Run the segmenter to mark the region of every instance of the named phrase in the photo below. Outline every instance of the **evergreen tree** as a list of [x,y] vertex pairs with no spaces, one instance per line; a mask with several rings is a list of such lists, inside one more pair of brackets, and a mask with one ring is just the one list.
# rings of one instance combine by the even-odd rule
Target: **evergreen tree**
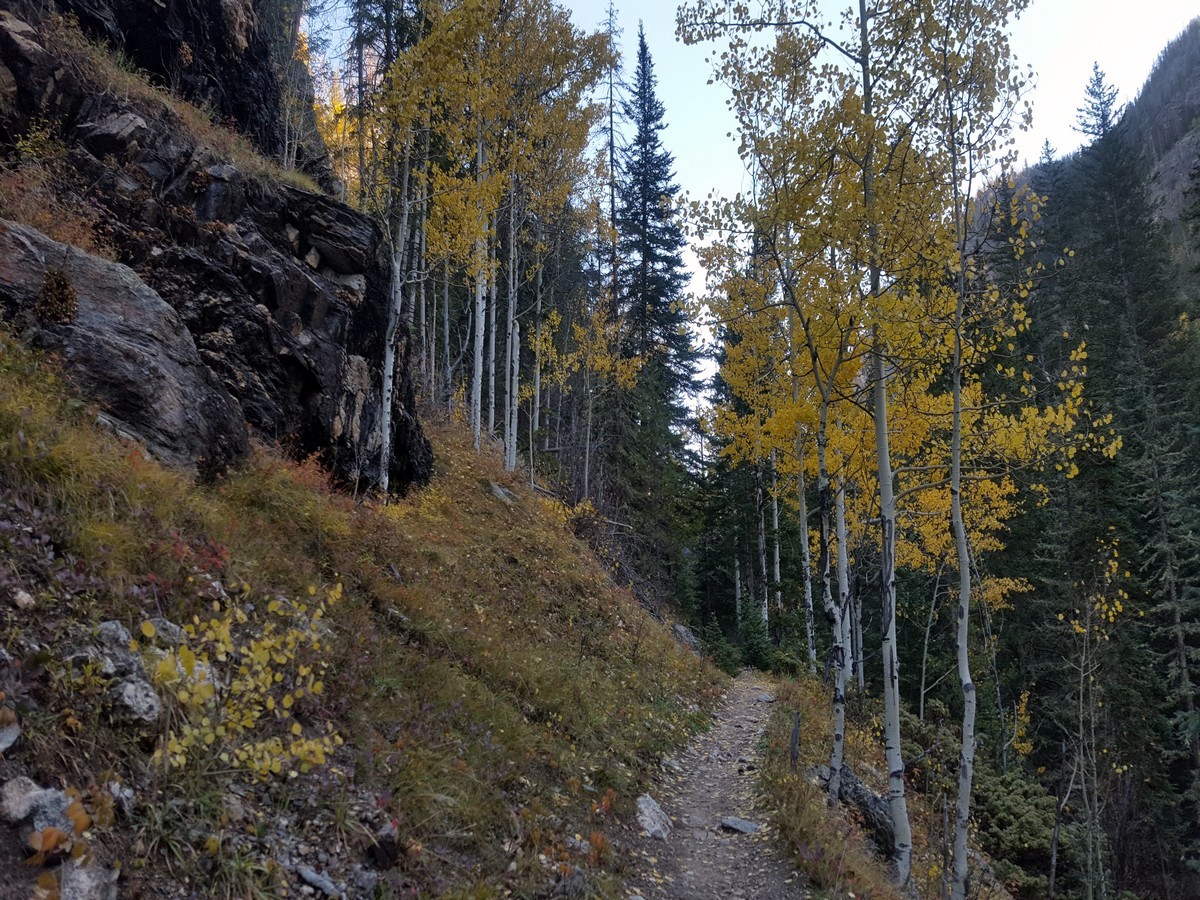
[[682,257],[685,240],[674,202],[679,189],[674,182],[673,157],[662,145],[665,110],[656,95],[656,77],[643,30],[639,28],[637,63],[630,97],[621,106],[633,133],[623,150],[618,182],[616,225],[619,236],[618,301],[624,320],[623,355],[642,361],[636,388],[624,394],[615,422],[617,434],[611,470],[613,501],[635,531],[628,562],[656,588],[674,593],[676,600],[689,593],[692,567],[687,564],[690,522],[687,497],[692,487],[686,464],[687,396],[695,391],[696,353],[692,346],[682,294],[688,278]]
[[1085,89],[1084,105],[1077,110],[1078,116],[1077,130],[1094,139],[1100,139],[1107,135],[1116,123],[1120,113],[1116,100],[1118,92],[1116,87],[1108,83],[1105,74],[1094,61],[1092,75]]
[[619,288],[630,341],[629,351],[647,358],[657,355],[665,363],[667,386],[674,397],[691,390],[695,359],[686,327],[687,319],[680,301],[688,278],[681,254],[686,242],[673,204],[679,189],[673,180],[673,157],[662,145],[660,133],[665,127],[663,105],[657,98],[655,89],[657,80],[643,30],[639,27],[638,54],[632,96],[623,103],[623,113],[636,132],[624,150],[616,221],[622,258]]

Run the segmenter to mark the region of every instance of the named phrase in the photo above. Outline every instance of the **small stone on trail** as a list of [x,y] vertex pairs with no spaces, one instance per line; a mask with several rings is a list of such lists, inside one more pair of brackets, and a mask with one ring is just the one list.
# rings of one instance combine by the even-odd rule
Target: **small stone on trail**
[[769,693],[760,693],[756,698],[756,702],[767,703],[772,703],[776,702],[775,696]]
[[18,590],[12,594],[12,603],[19,609],[26,610],[32,607],[35,601],[31,595],[26,590]]
[[20,728],[18,723],[14,721],[7,725],[0,726],[0,753],[7,751],[16,741],[20,735]]
[[336,898],[342,896],[342,891],[329,879],[312,869],[305,866],[298,866],[297,873],[304,882],[314,888],[323,892],[326,896]]
[[62,900],[117,900],[118,894],[117,883],[120,871],[94,862],[84,863],[81,857],[64,863],[61,868],[61,885],[59,895]]
[[758,832],[761,827],[760,825],[738,817],[729,816],[721,819],[720,826],[724,831],[737,832],[745,834],[752,834]]
[[637,798],[637,819],[639,826],[645,830],[651,838],[665,841],[670,833],[671,827],[670,819],[655,800],[648,794],[644,794]]

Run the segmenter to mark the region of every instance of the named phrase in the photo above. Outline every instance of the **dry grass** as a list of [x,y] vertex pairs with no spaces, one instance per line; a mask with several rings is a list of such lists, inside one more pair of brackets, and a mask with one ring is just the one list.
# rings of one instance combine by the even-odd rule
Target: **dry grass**
[[[898,900],[900,894],[889,880],[886,863],[877,857],[852,811],[844,807],[834,811],[828,806],[826,790],[806,774],[813,767],[827,764],[832,738],[829,689],[817,679],[806,677],[779,685],[777,710],[769,730],[767,762],[763,775],[766,793],[772,798],[776,811],[776,825],[799,870],[808,878],[811,886],[832,896]],[[848,721],[846,736],[846,760],[861,778],[872,783],[872,767],[878,763],[879,751],[869,729]],[[793,711],[800,711],[801,721],[798,767],[794,773],[789,762]]]
[[[876,854],[855,811],[843,807],[831,810],[824,787],[806,774],[815,766],[828,765],[833,733],[829,686],[808,675],[779,686],[777,711],[770,726],[768,760],[763,776],[768,795],[774,798],[778,827],[797,864],[814,887],[834,897],[897,898],[901,895],[890,880],[890,865]],[[909,773],[907,799],[913,833],[912,890],[918,897],[940,897],[943,890],[943,823],[940,805],[946,796],[945,771],[930,775],[939,757],[935,754]],[[867,785],[881,795],[886,788],[881,701],[856,695],[847,706],[846,761]],[[985,878],[976,878],[971,886],[979,900],[1013,900],[1004,887]],[[790,765],[790,743],[793,711],[801,712],[799,763],[794,773]],[[923,793],[921,787],[935,788],[932,794]]]
[[[44,613],[32,622],[0,603],[0,641],[14,651],[26,638],[52,644],[72,628],[116,617],[132,628],[151,614],[187,622],[209,602],[195,584],[208,578],[247,587],[248,598],[300,597],[344,583],[344,597],[332,610],[325,694],[305,701],[305,726],[332,724],[347,741],[330,768],[270,793],[283,808],[296,796],[318,795],[320,808],[306,814],[306,827],[334,830],[359,854],[363,835],[346,808],[367,798],[378,816],[396,821],[406,847],[398,871],[425,892],[531,892],[564,866],[585,869],[595,889],[607,895],[618,889],[610,862],[569,852],[566,839],[576,833],[615,839],[613,814],[627,812],[659,755],[677,748],[706,718],[693,704],[712,697],[720,675],[677,649],[665,630],[611,582],[592,555],[490,456],[473,453],[469,435],[456,426],[433,428],[438,470],[431,486],[389,506],[357,505],[331,489],[315,462],[292,463],[263,447],[249,466],[211,487],[198,487],[92,424],[95,415],[63,386],[52,363],[19,347],[0,331],[0,479],[22,502],[45,513],[56,554],[92,581],[88,590],[66,592],[31,570],[23,575]],[[137,771],[126,736],[105,728],[91,709],[95,687],[58,679],[43,687],[38,728],[30,730],[26,763],[43,777],[73,780],[86,771]],[[145,857],[125,860],[153,875],[169,860],[196,875],[206,855],[196,837],[218,829],[220,784],[241,776],[197,765],[153,786],[181,803],[171,822],[140,820]],[[254,836],[242,836],[225,856],[233,872],[254,873]],[[511,506],[492,495],[490,481],[504,484],[519,497]]]
[[89,253],[115,260],[114,250],[103,233],[103,216],[100,209],[64,195],[63,187],[71,182],[64,159],[59,155],[54,142],[46,141],[44,154],[38,158],[23,152],[21,160],[9,166],[0,166],[0,216],[36,228],[57,241],[75,246]]

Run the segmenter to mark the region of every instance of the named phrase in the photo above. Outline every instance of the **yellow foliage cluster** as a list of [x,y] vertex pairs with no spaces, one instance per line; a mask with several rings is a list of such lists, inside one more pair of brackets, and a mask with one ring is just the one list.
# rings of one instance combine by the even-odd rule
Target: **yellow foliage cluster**
[[1096,571],[1089,586],[1079,582],[1075,586],[1088,595],[1085,607],[1074,609],[1070,617],[1063,613],[1058,613],[1058,619],[1069,623],[1075,635],[1106,641],[1111,640],[1111,628],[1116,625],[1119,616],[1125,615],[1130,596],[1120,583],[1130,577],[1130,572],[1123,570],[1119,552],[1118,541],[1114,538],[1100,538],[1098,542]]
[[[305,771],[324,764],[341,739],[329,722],[321,734],[308,735],[296,714],[297,705],[307,697],[318,697],[323,693],[326,664],[319,656],[324,648],[324,613],[342,597],[342,583],[336,583],[317,598],[317,587],[311,587],[309,601],[294,601],[279,595],[265,602],[265,613],[249,601],[253,591],[244,583],[237,597],[213,601],[211,618],[194,617],[184,630],[196,649],[186,644],[165,652],[147,649],[147,656],[158,655],[150,670],[159,689],[176,703],[182,721],[168,732],[154,758],[179,769],[200,754],[210,754],[231,767],[242,769],[259,779]],[[143,622],[140,633],[149,640],[157,633],[152,622]]]
[[1033,744],[1032,739],[1028,732],[1030,721],[1030,715],[1028,709],[1028,704],[1030,697],[1030,691],[1024,689],[1021,693],[1014,712],[1014,732],[1011,744],[1014,751],[1023,758],[1027,757],[1033,750]]

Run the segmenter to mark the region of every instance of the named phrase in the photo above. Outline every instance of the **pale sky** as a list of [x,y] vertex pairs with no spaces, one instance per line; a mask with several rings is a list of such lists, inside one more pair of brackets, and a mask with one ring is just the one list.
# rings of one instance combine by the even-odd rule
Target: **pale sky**
[[[1196,0],[1034,0],[1012,31],[1012,45],[1020,63],[1032,65],[1037,81],[1032,96],[1034,119],[1031,131],[1018,137],[1018,150],[1024,162],[1035,162],[1047,138],[1060,156],[1079,147],[1081,137],[1071,129],[1095,60],[1119,89],[1120,103],[1134,99],[1162,49],[1197,15]],[[669,0],[615,0],[625,75],[630,77],[635,63],[638,22],[642,20],[658,80],[658,94],[666,109],[664,144],[675,155],[677,179],[683,191],[698,199],[711,191],[730,196],[747,187],[734,140],[726,135],[735,125],[726,108],[723,86],[706,84],[712,72],[705,56],[721,49],[714,44],[687,47],[675,39],[675,4]],[[606,19],[608,0],[563,0],[579,27],[597,30]],[[845,6],[845,0],[822,0],[831,11]],[[693,291],[703,287],[694,279]]]

